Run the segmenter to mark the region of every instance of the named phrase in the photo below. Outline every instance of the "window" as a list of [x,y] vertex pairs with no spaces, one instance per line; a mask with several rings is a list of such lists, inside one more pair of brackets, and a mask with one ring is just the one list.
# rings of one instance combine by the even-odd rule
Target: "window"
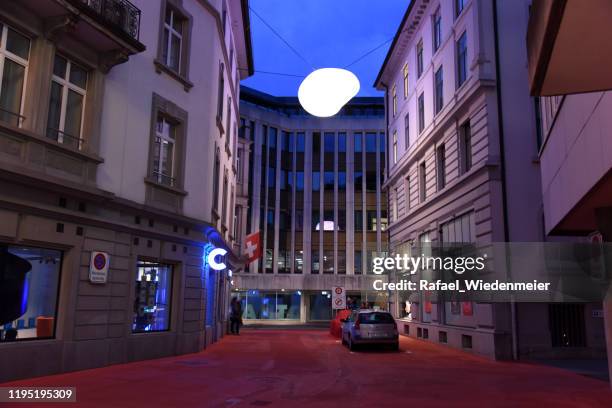
[[354,274],[362,274],[363,269],[362,268],[362,251],[360,250],[355,250],[354,267]]
[[338,172],[338,190],[343,191],[346,189],[346,172],[342,171],[340,172]]
[[380,230],[383,231],[383,232],[387,230],[388,224],[387,211],[385,210],[381,210],[380,225]]
[[439,113],[442,109],[444,104],[443,97],[443,68],[441,65],[435,73],[435,114]]
[[464,8],[465,2],[465,0],[455,0],[455,16],[458,17],[462,12]]
[[395,117],[397,113],[397,99],[396,90],[396,86],[394,85],[392,89],[392,108],[393,116]]
[[245,149],[240,148],[237,150],[236,161],[236,172],[237,170],[236,180],[238,184],[242,184],[243,182],[243,173],[244,173],[242,165],[244,150]]
[[441,44],[441,15],[440,8],[438,8],[434,14],[433,17],[433,49],[435,53],[439,48]]
[[398,188],[394,188],[393,203],[392,201],[393,209],[393,220],[396,221],[397,221],[399,217],[398,210],[399,190]]
[[354,152],[356,153],[360,153],[363,151],[362,146],[362,133],[355,133],[354,136]]
[[377,221],[376,210],[369,210],[366,212],[367,220],[367,230],[370,231],[376,231],[377,229]]
[[363,178],[363,172],[359,171],[356,171],[354,174],[354,185],[355,191],[360,191],[362,190]]
[[312,259],[311,266],[311,273],[314,274],[318,274],[320,266],[319,261],[319,250],[318,245],[313,245],[313,246],[311,250],[311,261]]
[[[269,149],[276,149],[277,145],[277,137],[278,131],[277,133],[277,128],[271,127],[269,128],[268,137],[268,143]],[[271,159],[274,160],[274,158]]]
[[405,139],[405,148],[406,152],[409,148],[410,146],[410,131],[409,120],[409,116],[408,112],[405,116],[404,120],[405,124],[404,123],[405,129],[405,135],[404,133]]
[[305,136],[303,132],[300,132],[296,134],[296,152],[298,152],[303,153],[305,150]]
[[219,192],[220,167],[219,148],[216,149],[215,159],[213,171],[213,209],[218,212]]
[[182,53],[183,37],[183,33],[185,18],[181,15],[172,7],[167,7],[166,10],[163,31],[162,54],[162,61],[164,65],[178,73],[181,71]]
[[445,174],[446,170],[445,155],[445,145],[443,144],[438,146],[436,150],[436,163],[437,167],[436,171],[437,179],[437,187],[438,191],[443,189],[445,186]]
[[440,237],[443,243],[473,243],[476,239],[475,232],[474,211],[470,212],[455,218],[440,225]]
[[224,228],[227,224],[227,219],[229,198],[228,193],[229,195],[228,184],[228,175],[226,170],[224,176],[223,180],[222,203],[222,208],[221,223]]
[[56,54],[54,61],[47,126],[47,136],[61,143],[80,149],[82,148],[81,138],[87,80],[87,73],[85,69]]
[[411,181],[410,177],[407,177],[405,181],[405,214],[406,212],[407,214],[411,207],[411,201],[410,203],[411,195],[411,187],[410,183]]
[[23,106],[24,88],[28,63],[30,47],[30,40],[16,31],[5,25],[0,22],[0,77],[1,81],[0,90],[0,121],[16,126],[21,126]]
[[417,63],[417,77],[420,78],[423,73],[423,42],[421,39],[417,45],[416,51]]
[[419,133],[423,132],[423,131],[425,127],[425,122],[424,101],[424,93],[421,93],[418,98],[418,117]]
[[355,231],[362,231],[363,229],[363,225],[362,210],[355,210],[354,213],[354,227]]
[[324,152],[327,153],[334,153],[335,147],[335,134],[333,133],[326,132],[324,135]]
[[460,127],[459,132],[459,145],[460,167],[461,174],[463,174],[470,170],[472,166],[472,152],[471,131],[470,122],[468,121]]
[[226,123],[226,127],[225,129],[227,134],[226,143],[226,147],[228,147],[229,149],[230,141],[230,136],[231,116],[231,107],[232,101],[231,97],[228,96],[227,102]]
[[372,192],[376,191],[377,182],[376,173],[375,171],[367,171],[366,174],[366,190],[368,191],[372,191]]
[[311,226],[313,231],[318,231],[319,229],[319,210],[312,210],[312,215]]
[[393,163],[396,164],[397,162],[397,132],[395,129],[393,133],[393,138],[392,143],[393,143],[392,147],[393,151]]
[[343,153],[347,152],[346,151],[346,133],[342,132],[338,133],[338,152]]
[[456,45],[457,49],[457,86],[460,87],[465,81],[467,77],[467,47],[466,32],[464,32],[458,40]]
[[323,273],[329,274],[333,274],[334,272],[334,254],[333,250],[324,250],[323,253]]
[[419,198],[421,203],[425,201],[426,197],[426,167],[425,162],[422,162],[419,166]]
[[320,191],[320,172],[318,172],[314,171],[313,173],[312,171],[312,191]]
[[376,148],[376,133],[366,133],[366,152],[369,153],[376,153],[377,149]]
[[319,132],[313,132],[312,139],[312,152],[313,156],[320,154],[321,148],[321,136]]
[[408,95],[408,65],[406,62],[403,67],[403,85],[404,99],[406,99]]
[[296,191],[301,192],[305,191],[304,190],[304,172],[300,171],[298,172],[296,172]]
[[324,174],[324,189],[327,190],[334,190],[334,182],[335,184],[334,177],[334,172],[332,171],[325,171]]
[[267,187],[270,188],[274,189],[276,184],[275,182],[276,180],[275,172],[275,168],[269,167],[268,166],[267,173]]
[[153,178],[159,183],[171,186],[176,185],[175,169],[176,126],[165,117],[159,113],[157,120],[156,134],[153,152]]
[[137,272],[135,292],[134,312],[132,326],[132,332],[137,333],[145,332],[166,331],[170,329],[171,305],[173,267],[170,265],[152,262],[139,261],[137,265]]
[[298,231],[302,231],[303,227],[303,210],[297,210],[296,208],[295,213],[295,230]]
[[[223,116],[223,112],[224,80],[224,64],[221,62],[219,70],[218,92],[217,109],[217,120],[220,122]],[[221,126],[223,125],[218,125]]]
[[16,341],[27,339],[55,338],[56,315],[62,258],[62,252],[55,250],[20,246],[0,245],[0,286],[3,290],[3,295],[0,301],[0,311],[2,323],[0,327],[0,342]]

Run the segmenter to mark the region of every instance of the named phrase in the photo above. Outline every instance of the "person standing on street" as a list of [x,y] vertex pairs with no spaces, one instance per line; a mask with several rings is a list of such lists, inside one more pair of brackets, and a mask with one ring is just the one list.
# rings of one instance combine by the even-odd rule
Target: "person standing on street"
[[235,297],[233,297],[230,306],[230,333],[232,334],[239,335],[240,326],[242,323],[242,306],[240,301]]

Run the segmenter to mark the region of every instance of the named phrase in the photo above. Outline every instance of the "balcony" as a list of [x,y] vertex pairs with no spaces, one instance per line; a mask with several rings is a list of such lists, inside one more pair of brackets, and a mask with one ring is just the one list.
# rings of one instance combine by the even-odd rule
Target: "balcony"
[[136,41],[139,41],[139,34],[141,11],[135,6],[127,0],[67,0],[73,5],[89,15],[93,18],[99,19],[115,29],[120,30]]
[[612,89],[612,78],[609,74],[612,70],[612,24],[612,3],[608,0],[591,0],[587,1],[569,0],[533,0],[527,35],[527,42],[530,86],[532,95],[545,96],[599,91]]
[[139,40],[141,16],[141,10],[127,0],[20,0],[17,7],[23,7],[30,13],[39,17],[42,21],[45,37],[61,42],[64,37],[75,40],[99,54],[101,67],[105,71],[110,70],[113,66],[128,60],[129,56],[144,51],[145,47]]

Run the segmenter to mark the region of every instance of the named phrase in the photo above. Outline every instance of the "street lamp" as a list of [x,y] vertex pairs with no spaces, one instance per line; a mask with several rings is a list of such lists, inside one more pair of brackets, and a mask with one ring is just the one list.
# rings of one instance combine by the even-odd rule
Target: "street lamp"
[[321,117],[331,117],[338,113],[343,106],[359,92],[360,85],[358,78],[351,72],[345,69],[333,68],[324,68],[316,70],[308,75],[302,82],[298,90],[298,98],[302,107],[309,113],[314,116]]

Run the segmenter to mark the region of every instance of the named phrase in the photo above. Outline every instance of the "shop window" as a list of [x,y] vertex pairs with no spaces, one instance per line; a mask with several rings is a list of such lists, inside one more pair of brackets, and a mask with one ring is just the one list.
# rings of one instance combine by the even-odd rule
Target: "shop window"
[[170,329],[170,319],[172,295],[172,286],[173,266],[154,262],[139,261],[137,267],[137,274],[135,290],[134,315],[132,326],[132,331],[136,333],[162,331],[166,331]]
[[0,245],[0,285],[2,296],[0,296],[0,340],[5,342],[18,340],[51,338],[55,337],[55,330],[57,315],[58,294],[62,256],[61,251],[20,246],[12,246]]
[[242,303],[243,319],[254,320],[300,320],[301,291],[289,291],[281,290],[279,291],[265,292],[257,290],[240,291],[237,297]]

